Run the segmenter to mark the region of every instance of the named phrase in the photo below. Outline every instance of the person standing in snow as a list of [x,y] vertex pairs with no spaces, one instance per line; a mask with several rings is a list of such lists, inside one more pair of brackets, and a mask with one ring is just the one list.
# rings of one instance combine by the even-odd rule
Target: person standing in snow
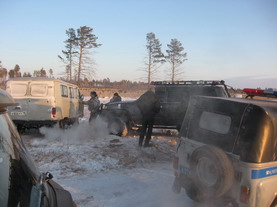
[[[140,97],[137,101],[138,108],[140,109],[142,116],[142,126],[140,134],[139,142],[139,146],[142,146],[144,139],[145,139],[144,146],[145,147],[150,147],[149,143],[151,138],[153,126],[155,118],[155,116],[160,110],[160,102],[158,96],[151,90],[149,90]],[[146,133],[146,139],[145,135]]]
[[97,93],[95,91],[91,91],[90,94],[91,98],[87,101],[83,101],[83,104],[88,105],[88,110],[90,111],[90,115],[89,122],[90,122],[94,119],[96,119],[99,106],[100,106],[100,101],[99,101]]
[[112,98],[111,100],[110,98],[110,103],[115,102],[120,102],[122,100],[118,93],[114,93],[114,94]]

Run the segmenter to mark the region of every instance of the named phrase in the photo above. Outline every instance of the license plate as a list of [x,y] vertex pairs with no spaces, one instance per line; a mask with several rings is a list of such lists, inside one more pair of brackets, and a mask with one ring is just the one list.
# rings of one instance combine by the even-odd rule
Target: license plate
[[11,115],[14,116],[24,116],[28,113],[25,111],[21,112],[11,112]]

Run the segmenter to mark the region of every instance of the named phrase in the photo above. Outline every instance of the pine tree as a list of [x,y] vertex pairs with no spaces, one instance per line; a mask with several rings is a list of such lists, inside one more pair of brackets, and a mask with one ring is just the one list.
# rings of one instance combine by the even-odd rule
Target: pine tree
[[49,72],[49,76],[50,78],[54,78],[53,71],[50,67]]
[[16,64],[13,70],[14,72],[14,76],[17,77],[21,77],[20,66],[17,64]]
[[170,44],[167,44],[168,50],[166,50],[167,54],[166,59],[171,65],[170,71],[171,81],[175,81],[176,77],[177,77],[183,73],[181,70],[180,65],[186,60],[187,53],[183,53],[184,48],[181,43],[181,42],[176,39],[171,39],[171,40]]
[[89,27],[85,26],[81,26],[77,31],[77,36],[76,38],[77,42],[77,46],[79,50],[78,56],[79,54],[78,61],[77,77],[77,81],[78,83],[81,79],[82,74],[84,76],[87,70],[91,69],[90,70],[89,72],[94,72],[91,66],[88,66],[86,65],[90,64],[89,50],[93,48],[97,48],[102,45],[95,42],[98,38],[93,33],[93,29]]
[[146,66],[147,77],[147,81],[149,85],[151,81],[153,77],[153,76],[157,71],[157,70],[161,64],[165,62],[164,55],[161,50],[161,47],[162,45],[157,38],[156,38],[154,33],[147,33],[146,37],[147,43],[146,47],[147,49],[147,62],[145,63],[147,67]]
[[74,56],[78,53],[76,50],[77,42],[76,35],[76,31],[72,28],[68,28],[70,29],[66,30],[66,34],[68,37],[69,38],[65,41],[63,42],[66,44],[65,47],[67,49],[63,50],[62,51],[62,52],[65,58],[59,55],[57,56],[66,64],[66,68],[67,80],[71,81],[72,79],[73,74]]
[[9,78],[14,78],[15,76],[15,71],[14,70],[10,70],[9,73]]
[[32,75],[28,72],[24,72],[23,75],[23,77],[32,77]]

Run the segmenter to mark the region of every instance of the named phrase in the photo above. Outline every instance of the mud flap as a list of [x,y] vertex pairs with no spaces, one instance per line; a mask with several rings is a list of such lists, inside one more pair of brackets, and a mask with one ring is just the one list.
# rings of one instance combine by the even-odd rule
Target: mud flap
[[173,184],[172,189],[172,190],[174,193],[179,194],[181,190],[181,182],[179,178],[177,177],[176,176]]

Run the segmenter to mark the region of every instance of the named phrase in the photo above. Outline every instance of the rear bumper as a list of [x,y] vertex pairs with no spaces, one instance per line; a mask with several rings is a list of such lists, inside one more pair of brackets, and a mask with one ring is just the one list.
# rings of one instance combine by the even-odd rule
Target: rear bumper
[[31,120],[29,121],[17,120],[13,120],[14,124],[21,127],[26,128],[38,128],[44,126],[52,126],[54,125],[59,121],[55,120],[48,120],[38,121],[34,120],[36,121]]

